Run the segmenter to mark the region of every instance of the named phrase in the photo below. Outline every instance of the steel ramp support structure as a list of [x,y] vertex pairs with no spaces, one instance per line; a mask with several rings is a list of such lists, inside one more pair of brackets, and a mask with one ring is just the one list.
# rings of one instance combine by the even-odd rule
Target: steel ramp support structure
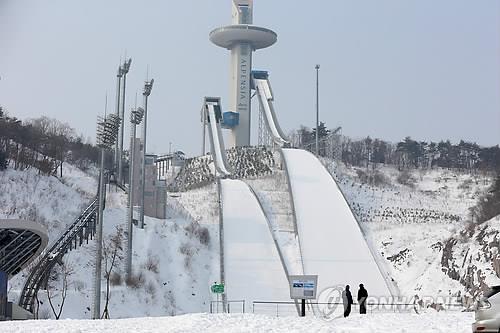
[[274,143],[281,147],[285,145],[289,142],[279,125],[273,106],[274,97],[269,80],[268,72],[264,71],[252,71],[252,86],[255,90],[258,96],[261,108],[262,108],[267,127],[272,136]]
[[221,128],[220,124],[222,120],[221,106],[219,97],[204,97],[203,109],[204,115],[209,131],[209,136],[211,147],[211,152],[213,157],[215,168],[219,175],[223,178],[227,177],[231,175],[231,169],[227,161],[224,144]]

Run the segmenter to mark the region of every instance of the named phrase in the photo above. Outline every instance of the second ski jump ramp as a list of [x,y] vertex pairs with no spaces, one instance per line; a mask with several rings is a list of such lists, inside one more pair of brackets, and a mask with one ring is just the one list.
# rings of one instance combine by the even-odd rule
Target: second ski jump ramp
[[248,307],[255,301],[290,301],[288,280],[266,218],[257,199],[246,183],[237,180],[221,179],[222,198],[224,255],[224,269],[227,300],[245,300]]
[[352,290],[356,291],[360,283],[364,284],[371,296],[391,296],[390,289],[367,244],[360,228],[343,195],[334,180],[318,159],[312,154],[304,150],[294,149],[282,149],[283,155],[288,173],[295,211],[297,228],[304,269],[304,274],[318,275],[318,295],[323,290],[329,287],[351,285]]

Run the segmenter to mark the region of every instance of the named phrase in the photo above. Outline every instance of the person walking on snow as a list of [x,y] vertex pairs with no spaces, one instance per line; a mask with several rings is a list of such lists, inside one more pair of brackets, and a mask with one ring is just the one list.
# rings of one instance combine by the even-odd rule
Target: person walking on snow
[[363,284],[360,284],[359,287],[357,299],[359,304],[360,310],[360,314],[366,314],[366,303],[368,295],[368,293]]
[[344,308],[344,318],[348,317],[351,311],[351,306],[353,303],[352,295],[351,294],[349,285],[346,285],[345,289],[342,293],[343,304]]

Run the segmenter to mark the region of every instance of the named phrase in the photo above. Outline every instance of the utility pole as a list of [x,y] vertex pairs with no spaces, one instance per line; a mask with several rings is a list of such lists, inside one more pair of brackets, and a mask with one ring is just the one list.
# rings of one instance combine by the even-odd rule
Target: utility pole
[[145,191],[145,167],[146,149],[147,127],[148,102],[148,98],[151,93],[154,81],[152,78],[149,82],[147,80],[145,83],[143,92],[144,100],[144,116],[142,136],[143,142],[142,156],[141,160],[140,179],[140,197],[139,203],[140,209],[139,226],[142,230],[144,227],[144,213]]
[[319,156],[319,131],[318,133],[319,127],[319,72],[320,66],[318,63],[315,67],[316,71],[316,132],[315,141],[316,155]]
[[133,201],[135,189],[134,188],[135,155],[136,127],[136,125],[140,124],[142,120],[145,113],[143,108],[139,108],[131,110],[130,120],[131,124],[131,140],[130,144],[129,165],[130,165],[129,172],[129,184],[128,199],[127,222],[127,246],[126,269],[126,278],[128,282],[132,276],[132,249],[133,219]]
[[120,118],[122,125],[120,128],[120,133],[118,139],[119,150],[118,163],[118,177],[117,181],[121,184],[123,184],[123,150],[124,128],[124,119],[126,94],[126,77],[129,71],[132,60],[130,57],[127,62],[126,59],[122,67],[123,82],[121,98],[122,98]]
[[[116,116],[120,118],[120,106],[121,86],[121,82],[123,74],[123,73],[122,69],[121,64],[118,69],[117,76],[117,83],[116,104]],[[115,148],[114,163],[115,178],[116,178],[118,171],[119,166],[119,162],[118,162],[120,157],[119,152],[119,147],[118,140],[115,144]]]
[[104,165],[105,151],[113,146],[117,137],[120,124],[120,118],[113,114],[106,117],[98,119],[97,128],[97,146],[101,149],[98,197],[98,216],[96,236],[97,245],[96,246],[95,271],[94,278],[94,291],[93,310],[92,319],[100,319],[100,309],[102,257],[103,220],[105,188]]

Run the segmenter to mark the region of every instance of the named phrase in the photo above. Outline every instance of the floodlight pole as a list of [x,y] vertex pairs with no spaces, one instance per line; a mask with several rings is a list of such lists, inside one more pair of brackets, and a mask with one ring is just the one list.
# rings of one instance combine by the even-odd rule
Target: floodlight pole
[[[120,118],[120,108],[121,86],[121,82],[123,74],[121,64],[118,69],[117,75],[117,79],[116,108],[116,116]],[[117,172],[119,167],[119,158],[122,158],[119,154],[119,147],[118,140],[115,144],[114,164],[114,168],[115,172]],[[116,179],[116,175],[115,173],[115,177]]]
[[112,114],[99,120],[97,126],[97,144],[101,150],[100,163],[100,169],[98,195],[98,210],[96,232],[96,253],[95,264],[94,287],[94,294],[92,318],[97,319],[101,318],[100,317],[101,277],[102,273],[101,269],[102,259],[103,219],[104,203],[105,202],[104,165],[105,149],[111,149],[115,142],[118,132],[120,124],[120,120],[118,116]]
[[316,132],[315,141],[316,155],[319,156],[319,135],[318,131],[319,127],[319,72],[320,66],[318,63],[315,67],[316,71]]
[[147,80],[145,83],[143,92],[144,100],[144,117],[142,126],[142,133],[143,145],[141,162],[140,177],[140,188],[139,192],[140,194],[139,201],[140,211],[139,222],[139,226],[142,230],[144,227],[144,214],[145,192],[145,167],[146,149],[147,127],[148,102],[148,98],[151,93],[154,81],[152,78],[149,82]]
[[135,170],[136,129],[136,125],[140,123],[144,114],[144,110],[141,108],[132,110],[130,119],[131,125],[131,136],[129,160],[129,184],[128,199],[127,222],[127,245],[126,268],[126,278],[128,282],[132,276],[132,247],[133,225],[133,204],[134,192],[135,192],[133,179]]
[[120,116],[121,122],[120,131],[118,139],[119,144],[118,175],[118,182],[123,185],[123,150],[124,128],[124,121],[126,90],[126,77],[129,71],[132,60],[130,57],[129,59],[125,61],[122,68],[123,80],[122,94],[121,96],[122,100],[121,107],[121,112]]
[[100,306],[101,286],[102,246],[103,222],[104,200],[104,164],[105,148],[101,147],[100,166],[99,182],[98,205],[98,217],[96,237],[97,246],[96,253],[96,259],[94,281],[94,305],[92,319],[100,319]]

